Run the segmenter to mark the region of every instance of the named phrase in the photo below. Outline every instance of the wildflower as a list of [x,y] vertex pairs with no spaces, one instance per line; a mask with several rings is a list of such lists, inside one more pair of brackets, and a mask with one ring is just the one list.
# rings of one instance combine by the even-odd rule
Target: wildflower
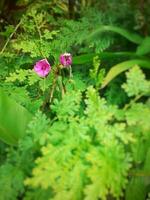
[[51,67],[48,61],[46,60],[48,59],[43,59],[37,62],[36,63],[34,67],[34,71],[41,77],[44,77],[48,75],[51,69]]
[[67,67],[71,65],[72,63],[72,57],[70,53],[63,53],[65,54],[61,54],[60,57],[60,63],[65,67]]

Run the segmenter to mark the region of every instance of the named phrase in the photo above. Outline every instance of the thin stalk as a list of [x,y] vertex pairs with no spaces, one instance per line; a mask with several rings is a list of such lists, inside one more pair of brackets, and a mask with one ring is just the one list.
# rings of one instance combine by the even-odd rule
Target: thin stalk
[[20,20],[18,24],[16,26],[14,30],[10,35],[7,40],[0,52],[1,55],[5,50],[8,44],[15,33],[18,29],[22,22],[22,20]]
[[66,89],[64,83],[64,75],[63,70],[61,70],[61,74],[62,78],[61,83],[61,87],[62,99],[64,95],[66,91]]
[[51,104],[53,97],[54,92],[56,85],[58,77],[58,70],[56,70],[55,75],[53,82],[52,87],[50,91],[49,98],[49,103]]
[[39,49],[42,56],[46,59],[46,58],[41,49],[42,39],[42,34],[37,22],[35,17],[34,16],[34,20],[36,27],[39,37],[40,41],[40,45]]
[[43,94],[45,90],[45,82],[46,78],[44,76],[43,83]]
[[123,110],[126,110],[130,107],[138,100],[144,95],[141,94],[137,96],[133,99],[127,104],[124,106]]
[[55,78],[50,92],[49,99],[49,103],[51,104],[53,97],[54,92],[56,85],[57,78]]
[[72,68],[70,64],[69,69],[69,77],[72,78],[73,76],[72,72]]

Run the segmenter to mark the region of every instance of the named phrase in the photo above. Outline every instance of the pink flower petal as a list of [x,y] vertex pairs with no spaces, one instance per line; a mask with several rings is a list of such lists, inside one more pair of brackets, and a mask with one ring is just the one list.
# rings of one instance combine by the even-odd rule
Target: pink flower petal
[[36,63],[34,67],[34,70],[37,74],[38,75],[41,77],[44,77],[48,75],[51,69],[51,67],[48,61],[46,60],[48,59],[43,59],[37,62]]

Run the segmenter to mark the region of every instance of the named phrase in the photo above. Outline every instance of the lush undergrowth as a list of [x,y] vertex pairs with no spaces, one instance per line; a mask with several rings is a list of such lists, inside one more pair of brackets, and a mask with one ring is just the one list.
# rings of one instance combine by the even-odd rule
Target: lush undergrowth
[[117,199],[126,200],[150,200],[150,83],[149,79],[150,59],[150,28],[148,24],[150,20],[150,14],[148,10],[149,2],[138,1],[108,0],[99,2],[95,0],[75,1],[47,1],[18,0],[13,3],[10,8],[9,1],[0,1],[1,16],[0,33],[1,46],[0,57],[0,200],[113,200]]

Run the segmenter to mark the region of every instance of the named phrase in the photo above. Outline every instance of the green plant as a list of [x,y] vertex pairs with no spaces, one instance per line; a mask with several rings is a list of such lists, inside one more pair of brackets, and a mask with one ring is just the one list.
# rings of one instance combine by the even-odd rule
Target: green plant
[[[99,2],[95,0],[77,1],[48,1],[29,1],[18,0],[13,2],[13,6],[24,7],[20,14],[11,12],[7,18],[11,25],[5,23],[0,24],[1,29],[0,36],[1,43],[0,62],[0,112],[0,149],[1,153],[0,160],[0,200],[47,200],[51,199],[80,200],[104,200],[108,199],[145,200],[150,192],[150,183],[149,179],[150,167],[150,124],[150,102],[149,98],[150,84],[148,77],[148,70],[150,65],[149,54],[149,33],[145,34],[145,21],[138,22],[138,16],[143,16],[143,12],[130,1],[118,0],[114,1],[108,0]],[[51,66],[48,76],[42,78],[37,75],[33,69],[36,62],[42,59],[47,60]],[[74,60],[72,66],[65,67],[59,59],[60,54],[64,53],[69,52]]]
[[[148,131],[150,128],[148,123],[149,119],[146,122],[144,116],[149,116],[150,111],[146,104],[138,103],[132,100],[127,104],[123,110],[120,110],[114,106],[108,106],[104,99],[99,98],[95,90],[91,87],[87,89],[86,107],[84,113],[80,112],[80,93],[73,97],[71,94],[67,94],[61,102],[56,102],[52,108],[52,109],[56,114],[56,118],[49,130],[49,141],[47,145],[42,148],[42,155],[36,161],[36,165],[33,171],[33,177],[26,180],[25,184],[29,185],[35,188],[40,186],[43,189],[53,188],[53,199],[65,198],[66,199],[98,199],[98,197],[104,200],[109,193],[118,198],[122,193],[122,189],[126,187],[127,181],[127,176],[132,165],[132,168],[131,172],[132,176],[138,176],[139,170],[142,170],[142,173],[146,173],[145,169],[149,160],[145,160],[145,156],[143,155],[137,160],[136,155],[139,150],[137,147],[139,140],[143,140],[141,147],[148,153],[148,143],[146,147],[144,141],[148,141],[149,135]],[[143,87],[144,93],[136,83],[136,81],[139,83],[138,77],[142,78],[143,74],[137,66],[127,74],[127,83],[123,86],[130,97],[129,87],[131,89],[137,101],[137,94],[147,95],[147,86]],[[139,166],[135,171],[133,164],[140,162],[143,166],[144,163],[144,168]],[[149,82],[143,79],[140,83],[141,87],[145,83],[149,85]],[[131,83],[131,78],[137,87],[134,89]],[[147,183],[145,181],[144,186],[145,188]],[[137,194],[132,193],[132,197]],[[138,112],[142,113],[139,116]]]
[[[30,123],[27,130],[27,134],[19,140],[19,145],[16,149],[10,150],[6,163],[3,167],[7,172],[7,166],[14,163],[14,168],[18,167],[25,178],[24,182],[26,190],[24,199],[35,199],[41,190],[41,200],[47,195],[48,199],[93,199],[97,200],[98,198],[107,199],[108,195],[118,198],[124,194],[122,190],[126,190],[126,194],[127,200],[136,198],[136,192],[140,184],[144,191],[138,194],[140,200],[144,199],[150,183],[143,179],[143,182],[138,182],[140,176],[148,176],[149,170],[149,129],[150,131],[149,121],[150,111],[147,99],[145,104],[138,100],[143,96],[147,97],[148,93],[149,81],[147,81],[139,67],[136,66],[127,73],[127,82],[122,86],[131,98],[130,102],[121,110],[116,106],[108,105],[105,99],[98,96],[97,92],[91,85],[86,91],[86,98],[82,101],[82,92],[79,91],[75,93],[70,91],[65,94],[61,101],[54,99],[54,103],[51,106],[51,111],[55,117],[49,120],[39,111]],[[22,195],[22,189],[17,189],[17,194]],[[9,199],[4,191],[4,199]],[[23,185],[23,181],[20,176],[19,180]],[[13,178],[10,177],[10,183],[12,184]],[[4,175],[0,182],[4,181]],[[129,190],[133,187],[132,192]],[[128,196],[132,194],[132,198]],[[133,184],[135,180],[137,183]]]

